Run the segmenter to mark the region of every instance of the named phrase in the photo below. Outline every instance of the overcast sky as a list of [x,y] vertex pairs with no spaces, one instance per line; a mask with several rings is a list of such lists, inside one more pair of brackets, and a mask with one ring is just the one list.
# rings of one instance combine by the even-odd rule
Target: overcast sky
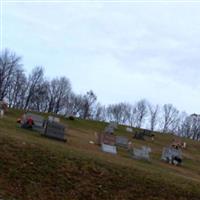
[[84,93],[91,89],[96,93],[100,102],[106,104],[114,103],[124,101],[132,103],[142,98],[145,98],[155,104],[173,103],[179,110],[184,110],[190,113],[200,113],[200,3],[184,5],[180,3],[166,5],[155,3],[142,4],[130,3],[102,3],[90,4],[86,3],[78,4],[60,3],[54,4],[36,3],[38,4],[7,3],[3,8],[3,46],[13,50],[19,55],[23,56],[23,62],[25,70],[29,73],[33,67],[37,65],[44,67],[46,76],[50,78],[64,76],[68,77],[71,81],[74,91],[78,93]]

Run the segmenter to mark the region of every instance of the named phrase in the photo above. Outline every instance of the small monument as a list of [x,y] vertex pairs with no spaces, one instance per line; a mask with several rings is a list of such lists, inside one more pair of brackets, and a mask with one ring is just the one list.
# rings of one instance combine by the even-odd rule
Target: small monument
[[53,121],[47,121],[45,127],[46,125],[45,130],[43,135],[47,137],[59,140],[66,142],[66,133],[65,135],[66,128],[65,126],[57,122]]
[[128,143],[129,141],[127,137],[121,136],[116,136],[116,145],[120,147],[127,148],[128,150]]
[[110,145],[109,145],[102,143],[101,148],[103,152],[114,154],[117,154],[117,151],[116,146]]
[[33,122],[31,128],[34,130],[38,131],[42,133],[44,132],[44,125],[45,121],[43,117],[39,115],[31,113],[27,113],[23,115],[21,119],[21,126],[22,128],[26,128],[29,126],[27,126],[29,121],[32,120]]
[[138,148],[134,148],[133,151],[133,157],[140,160],[145,160],[149,161],[150,159],[149,153],[151,152],[151,148],[149,147],[144,146],[140,149]]
[[171,164],[178,165],[180,165],[182,162],[182,153],[181,149],[177,149],[173,147],[165,147],[167,148],[163,148],[162,157],[161,155],[161,160],[162,160]]

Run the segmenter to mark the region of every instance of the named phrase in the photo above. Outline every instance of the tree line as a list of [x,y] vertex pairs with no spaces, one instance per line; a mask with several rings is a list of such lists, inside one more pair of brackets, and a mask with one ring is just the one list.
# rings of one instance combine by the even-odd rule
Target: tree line
[[120,124],[124,124],[133,127],[149,129],[153,131],[159,131],[165,133],[170,133],[200,141],[200,115],[194,114],[189,116],[187,113],[181,112],[171,104],[166,104],[162,106],[158,105],[154,105],[144,99],[134,103],[121,102],[116,104],[104,105],[98,102],[97,97],[93,91],[91,90],[84,94],[78,94],[74,93],[69,79],[65,77],[54,78],[50,80],[46,78],[42,67],[36,66],[29,75],[26,75],[23,68],[21,57],[7,49],[0,53],[0,101],[4,100],[8,102],[8,106],[11,108],[21,109],[33,111],[60,114],[66,116],[74,116],[83,119],[88,119],[100,121],[114,121]]

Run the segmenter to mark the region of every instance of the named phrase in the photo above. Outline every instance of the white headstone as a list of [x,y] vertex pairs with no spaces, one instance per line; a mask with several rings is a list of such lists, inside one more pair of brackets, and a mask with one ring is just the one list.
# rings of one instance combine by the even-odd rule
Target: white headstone
[[113,154],[117,154],[117,151],[116,146],[113,146],[102,143],[102,146],[101,147],[103,152],[105,152]]

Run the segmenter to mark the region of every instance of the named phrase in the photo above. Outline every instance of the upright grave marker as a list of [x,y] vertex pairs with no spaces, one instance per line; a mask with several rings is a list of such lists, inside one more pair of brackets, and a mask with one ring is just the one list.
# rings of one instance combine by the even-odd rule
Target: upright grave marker
[[128,138],[127,138],[123,136],[116,136],[116,145],[121,147],[128,148],[128,142],[129,142]]
[[27,122],[27,120],[31,118],[32,119],[34,124],[33,125],[32,127],[33,129],[42,133],[44,132],[44,122],[45,122],[43,117],[39,115],[31,113],[27,113],[23,115],[21,121],[22,128],[23,127],[27,128],[25,127],[27,126],[25,126]]
[[102,144],[101,148],[103,152],[105,152],[113,154],[117,154],[117,151],[116,146],[109,145],[102,143]]
[[150,159],[149,153],[151,152],[151,148],[149,147],[144,146],[140,149],[138,148],[134,148],[133,151],[134,158],[139,159],[145,160],[149,161]]
[[65,130],[66,130],[65,126],[57,122],[51,121],[47,121],[45,130],[44,135],[44,136],[55,139],[63,141],[66,141],[66,137]]
[[178,149],[171,147],[165,147],[167,148],[163,148],[163,150],[161,158],[162,160],[168,162],[168,163],[177,165],[182,163],[182,151],[179,149]]

